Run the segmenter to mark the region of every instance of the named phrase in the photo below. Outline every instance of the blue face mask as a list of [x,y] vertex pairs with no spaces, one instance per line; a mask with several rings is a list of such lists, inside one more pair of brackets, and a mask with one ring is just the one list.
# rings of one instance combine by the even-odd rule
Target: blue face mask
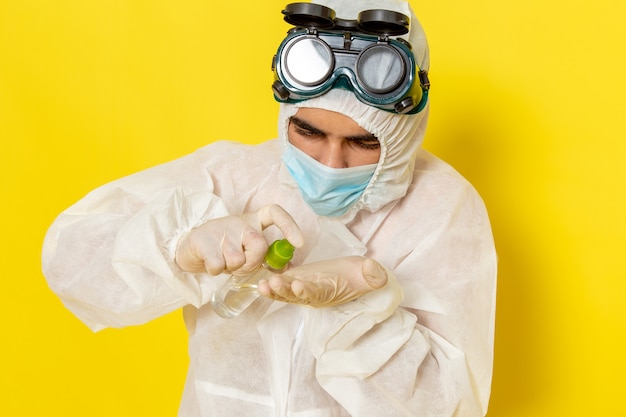
[[297,183],[303,198],[318,215],[329,216],[339,216],[343,214],[358,200],[374,174],[377,164],[373,164],[354,167],[337,169],[322,164],[292,145],[288,143],[282,159],[290,173]]

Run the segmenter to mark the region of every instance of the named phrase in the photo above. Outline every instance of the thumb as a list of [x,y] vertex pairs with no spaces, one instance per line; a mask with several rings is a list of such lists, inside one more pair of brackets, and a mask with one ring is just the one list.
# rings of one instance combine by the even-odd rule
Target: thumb
[[362,274],[369,287],[373,289],[377,289],[382,288],[386,284],[388,279],[386,271],[382,265],[376,261],[370,258],[368,258],[363,261],[362,266]]
[[296,248],[302,247],[304,243],[304,239],[301,231],[297,224],[290,214],[282,207],[276,204],[273,204],[262,207],[257,213],[263,229],[271,225],[276,225],[286,239]]

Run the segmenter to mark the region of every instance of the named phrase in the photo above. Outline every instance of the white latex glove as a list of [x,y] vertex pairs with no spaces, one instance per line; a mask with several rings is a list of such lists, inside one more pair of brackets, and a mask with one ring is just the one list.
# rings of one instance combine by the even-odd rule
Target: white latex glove
[[272,225],[276,226],[290,243],[297,248],[303,246],[303,236],[295,221],[280,205],[267,205],[255,212],[223,217],[211,220],[193,229],[181,237],[177,245],[175,259],[178,266],[185,271],[192,272],[208,272],[214,276],[224,272],[243,275],[253,271],[263,260],[269,245],[262,232],[266,228]]
[[274,275],[268,280],[261,280],[258,285],[258,290],[263,296],[280,301],[308,305],[314,307],[327,307],[341,304],[351,301],[372,291],[383,287],[387,282],[387,272],[380,264],[373,259],[359,256],[351,256],[316,262],[291,268],[280,274]]

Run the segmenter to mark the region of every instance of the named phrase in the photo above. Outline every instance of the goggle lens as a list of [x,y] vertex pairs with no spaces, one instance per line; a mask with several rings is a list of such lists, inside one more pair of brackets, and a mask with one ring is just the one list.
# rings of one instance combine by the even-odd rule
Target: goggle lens
[[372,93],[383,94],[392,91],[400,86],[405,76],[405,64],[400,54],[395,50],[387,46],[380,45],[376,45],[362,51],[356,63],[356,74],[360,84]]
[[327,44],[315,38],[302,38],[291,45],[286,53],[285,68],[288,75],[292,80],[305,86],[315,86],[325,81],[330,75],[334,66],[334,59],[333,54]]

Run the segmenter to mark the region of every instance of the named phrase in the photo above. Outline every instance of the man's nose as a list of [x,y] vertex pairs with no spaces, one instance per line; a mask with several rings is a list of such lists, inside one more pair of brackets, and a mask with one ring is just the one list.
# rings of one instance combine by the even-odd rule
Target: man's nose
[[332,142],[328,144],[328,146],[324,147],[324,151],[320,157],[319,162],[329,167],[334,168],[347,168],[348,166],[345,150],[340,143],[334,143]]

